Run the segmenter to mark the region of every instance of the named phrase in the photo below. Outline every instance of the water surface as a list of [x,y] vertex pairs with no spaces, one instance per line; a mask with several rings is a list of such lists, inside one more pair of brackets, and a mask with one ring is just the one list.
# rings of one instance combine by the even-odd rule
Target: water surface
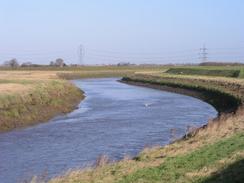
[[85,91],[86,96],[85,100],[81,102],[78,109],[67,115],[58,117],[47,123],[28,128],[0,134],[0,182],[7,183],[19,182],[27,179],[33,175],[39,175],[47,172],[49,177],[57,175],[72,168],[82,167],[92,164],[99,155],[105,154],[112,158],[117,160],[122,158],[126,155],[130,155],[134,156],[146,146],[159,145],[164,145],[170,141],[170,129],[176,129],[177,135],[183,135],[188,125],[199,126],[205,123],[208,119],[217,115],[216,110],[208,104],[192,97],[140,87],[132,86],[117,82],[115,78],[110,79],[90,79],[73,81],[74,83]]

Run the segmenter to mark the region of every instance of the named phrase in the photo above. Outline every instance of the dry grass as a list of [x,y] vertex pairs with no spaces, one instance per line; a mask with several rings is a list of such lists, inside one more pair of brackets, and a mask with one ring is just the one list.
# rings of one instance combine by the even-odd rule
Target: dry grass
[[7,84],[1,84],[0,87],[0,93],[2,94],[17,93],[23,93],[23,92],[25,93],[29,91],[30,91],[31,87],[32,86],[25,85],[24,88],[22,84],[9,83]]
[[21,79],[33,80],[40,79],[58,79],[57,74],[56,76],[57,71],[1,71],[0,74],[0,79],[13,79],[11,80],[18,79],[16,80]]
[[15,94],[23,95],[29,93],[34,90],[37,86],[44,83],[48,83],[49,81],[54,79],[58,79],[56,72],[52,71],[1,71],[0,74],[0,96],[9,95],[17,95]]

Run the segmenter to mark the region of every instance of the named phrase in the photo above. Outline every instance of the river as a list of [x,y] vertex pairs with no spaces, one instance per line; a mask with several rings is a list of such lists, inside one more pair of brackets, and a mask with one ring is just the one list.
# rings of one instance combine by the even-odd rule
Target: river
[[104,154],[108,155],[111,159],[118,160],[122,158],[126,155],[134,156],[146,146],[163,145],[169,143],[171,134],[171,129],[175,129],[178,136],[184,135],[188,125],[195,126],[202,126],[208,119],[216,116],[217,112],[212,106],[202,101],[195,98],[177,94],[152,89],[129,85],[118,82],[116,78],[106,78],[104,79],[89,79],[72,81],[85,92],[86,98],[80,103],[79,108],[69,114],[57,117],[46,123],[27,128],[0,134],[0,183],[13,183],[27,180],[34,175],[38,175],[47,174],[47,177],[53,177],[70,169],[88,166],[93,164],[98,156]]

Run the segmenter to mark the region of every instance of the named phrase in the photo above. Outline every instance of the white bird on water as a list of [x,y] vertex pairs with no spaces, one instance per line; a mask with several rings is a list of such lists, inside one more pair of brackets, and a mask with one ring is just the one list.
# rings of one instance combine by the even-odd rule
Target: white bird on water
[[153,103],[145,103],[144,106],[147,107],[151,106]]

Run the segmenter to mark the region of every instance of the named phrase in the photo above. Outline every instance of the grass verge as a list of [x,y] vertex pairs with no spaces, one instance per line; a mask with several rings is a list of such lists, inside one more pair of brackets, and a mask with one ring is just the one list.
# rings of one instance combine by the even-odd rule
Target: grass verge
[[[210,182],[213,180],[216,182],[240,182],[244,180],[244,175],[242,171],[237,169],[237,171],[228,171],[228,176],[223,176],[223,170],[226,164],[222,168],[220,161],[223,160],[227,161],[232,158],[233,154],[240,154],[235,157],[235,161],[237,161],[238,166],[244,168],[243,160],[244,156],[244,133],[236,134],[229,138],[222,140],[210,145],[206,145],[196,150],[189,154],[166,158],[164,162],[159,167],[145,168],[141,169],[129,175],[122,178],[118,183],[154,183],[165,182],[169,183],[182,182],[195,182],[197,183]],[[211,170],[215,170],[218,169],[218,172],[211,172]],[[211,176],[208,175],[211,174]]]

